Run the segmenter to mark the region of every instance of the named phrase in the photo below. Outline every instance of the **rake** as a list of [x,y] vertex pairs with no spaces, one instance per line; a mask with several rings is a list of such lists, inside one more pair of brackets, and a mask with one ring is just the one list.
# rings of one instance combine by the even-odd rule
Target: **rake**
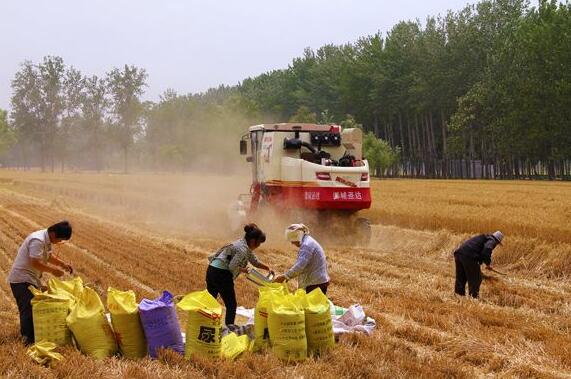
[[489,268],[487,269],[498,274],[505,276],[507,276],[507,274],[499,271],[494,268]]

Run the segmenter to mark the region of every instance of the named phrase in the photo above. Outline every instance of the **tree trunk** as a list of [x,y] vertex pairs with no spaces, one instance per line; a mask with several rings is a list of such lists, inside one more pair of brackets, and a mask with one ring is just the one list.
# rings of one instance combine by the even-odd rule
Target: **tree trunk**
[[448,165],[447,142],[447,125],[444,117],[444,113],[441,109],[440,113],[441,123],[441,128],[442,148],[443,170],[443,176],[444,178],[448,178]]
[[380,133],[379,126],[379,122],[377,114],[375,112],[373,122],[373,130],[376,137],[379,137],[379,131]]
[[404,157],[405,153],[405,144],[403,130],[402,114],[400,111],[398,114],[399,129],[400,137],[401,153]]
[[549,160],[548,161],[548,176],[549,180],[554,180],[556,175],[555,174],[555,161],[551,159]]
[[124,161],[124,173],[127,174],[128,172],[128,148],[125,144],[123,147]]

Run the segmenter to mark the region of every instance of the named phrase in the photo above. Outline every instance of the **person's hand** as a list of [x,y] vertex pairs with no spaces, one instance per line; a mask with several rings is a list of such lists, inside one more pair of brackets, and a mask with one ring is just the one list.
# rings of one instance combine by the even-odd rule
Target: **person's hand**
[[285,281],[287,278],[286,279],[285,275],[280,275],[276,277],[273,280],[273,282],[277,283],[281,283]]
[[64,271],[60,270],[56,268],[55,268],[51,270],[52,275],[53,275],[57,277],[62,277],[64,275]]
[[246,267],[243,268],[241,267],[239,268],[240,272],[241,272],[245,274],[249,273],[248,272],[248,268]]

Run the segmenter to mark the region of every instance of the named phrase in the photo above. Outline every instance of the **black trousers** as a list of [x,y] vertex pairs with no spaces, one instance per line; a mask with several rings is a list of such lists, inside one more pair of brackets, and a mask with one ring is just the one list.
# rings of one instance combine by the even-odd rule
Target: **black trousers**
[[479,291],[482,280],[482,275],[480,265],[475,259],[461,254],[456,253],[454,254],[455,260],[456,272],[455,289],[455,293],[462,296],[465,296],[466,281],[468,283],[469,293],[473,298],[477,298],[479,294]]
[[19,310],[20,322],[20,331],[21,335],[24,339],[24,343],[28,345],[35,343],[34,333],[32,308],[31,301],[33,297],[32,292],[27,288],[32,284],[26,283],[10,283],[11,289]]
[[310,293],[312,291],[317,288],[320,288],[323,294],[327,295],[327,290],[329,283],[330,282],[325,282],[327,283],[324,283],[316,285],[311,285],[305,288],[306,292],[306,293]]
[[212,266],[208,266],[206,277],[207,291],[216,299],[219,293],[226,307],[225,324],[228,325],[234,324],[236,312],[237,304],[232,273],[228,270],[217,268]]

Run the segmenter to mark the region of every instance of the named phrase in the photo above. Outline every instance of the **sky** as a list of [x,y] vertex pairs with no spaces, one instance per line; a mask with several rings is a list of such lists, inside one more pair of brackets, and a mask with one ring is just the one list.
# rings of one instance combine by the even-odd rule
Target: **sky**
[[9,109],[11,92],[10,83],[23,61],[28,60],[37,63],[46,55],[61,56],[66,64],[79,69],[83,74],[103,76],[108,70],[128,64],[145,68],[149,76],[145,100],[158,101],[161,93],[170,87],[180,94],[200,92],[222,84],[235,85],[244,79],[275,69],[286,68],[293,58],[301,56],[305,47],[316,49],[326,44],[341,44],[355,41],[361,37],[387,31],[400,20],[424,20],[430,15],[445,14],[447,10],[458,10],[475,1],[463,0],[272,0],[211,1],[183,0],[0,0],[0,108]]

